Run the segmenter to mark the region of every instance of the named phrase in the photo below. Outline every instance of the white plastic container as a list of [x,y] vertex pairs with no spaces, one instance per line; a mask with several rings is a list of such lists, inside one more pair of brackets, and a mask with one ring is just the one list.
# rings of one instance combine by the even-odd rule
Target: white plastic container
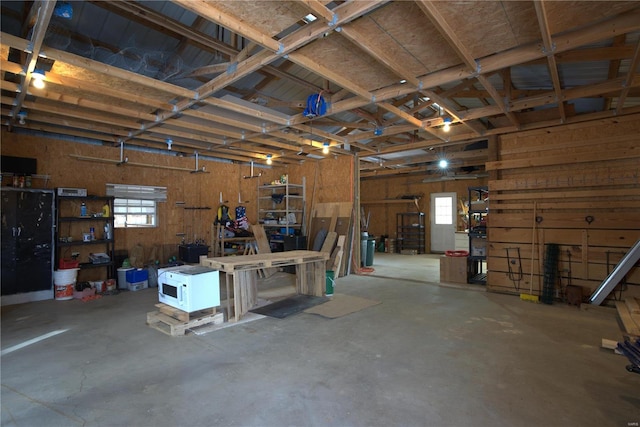
[[117,269],[117,283],[118,289],[128,289],[128,284],[126,279],[126,275],[127,271],[130,271],[135,269],[132,267],[122,267]]

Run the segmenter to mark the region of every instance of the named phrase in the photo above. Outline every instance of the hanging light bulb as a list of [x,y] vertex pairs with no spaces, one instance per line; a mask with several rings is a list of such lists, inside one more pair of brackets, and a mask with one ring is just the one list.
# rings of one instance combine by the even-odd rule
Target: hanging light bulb
[[443,120],[444,124],[443,130],[446,132],[449,132],[451,123],[451,119],[447,117]]
[[448,161],[445,159],[441,159],[438,164],[441,169],[446,169],[448,166]]
[[329,142],[324,142],[323,144],[323,148],[322,150],[323,154],[328,154],[329,152],[329,146],[330,146]]
[[167,138],[166,141],[168,151],[169,150],[171,150],[173,141],[172,140],[171,138]]
[[46,86],[44,81],[45,77],[45,72],[41,70],[37,69],[32,72],[32,74],[33,86],[38,89],[42,89]]
[[270,154],[268,154],[266,158],[266,163],[267,165],[271,165],[272,163],[272,155]]

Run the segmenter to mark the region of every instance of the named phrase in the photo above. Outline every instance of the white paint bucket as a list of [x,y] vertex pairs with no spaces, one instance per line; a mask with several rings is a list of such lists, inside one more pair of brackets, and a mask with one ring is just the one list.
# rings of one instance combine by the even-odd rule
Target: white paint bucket
[[74,282],[69,284],[60,285],[56,284],[54,285],[55,291],[55,300],[69,300],[73,299],[74,291]]
[[73,299],[73,295],[74,287],[76,281],[77,275],[79,268],[75,268],[71,269],[65,269],[55,270],[53,275],[54,283],[54,294],[55,300],[68,300]]

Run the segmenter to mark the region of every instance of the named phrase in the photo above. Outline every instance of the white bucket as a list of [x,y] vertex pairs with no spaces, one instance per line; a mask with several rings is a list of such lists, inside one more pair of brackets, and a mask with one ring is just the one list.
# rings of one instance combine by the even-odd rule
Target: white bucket
[[117,283],[118,289],[128,289],[128,284],[126,278],[126,272],[134,269],[133,267],[125,268],[127,267],[122,267],[117,269]]
[[73,268],[71,269],[65,269],[55,270],[53,276],[54,284],[60,285],[64,285],[75,282],[77,277],[77,273],[80,268]]
[[77,275],[79,268],[73,268],[71,269],[65,269],[55,270],[53,275],[54,285],[54,294],[55,300],[69,300],[73,299],[74,286],[76,281]]

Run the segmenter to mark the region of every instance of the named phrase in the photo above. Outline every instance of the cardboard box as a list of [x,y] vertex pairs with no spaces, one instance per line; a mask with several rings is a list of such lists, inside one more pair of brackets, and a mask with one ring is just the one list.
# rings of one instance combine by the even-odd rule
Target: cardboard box
[[442,256],[440,259],[440,282],[461,283],[467,283],[467,257],[454,257]]

